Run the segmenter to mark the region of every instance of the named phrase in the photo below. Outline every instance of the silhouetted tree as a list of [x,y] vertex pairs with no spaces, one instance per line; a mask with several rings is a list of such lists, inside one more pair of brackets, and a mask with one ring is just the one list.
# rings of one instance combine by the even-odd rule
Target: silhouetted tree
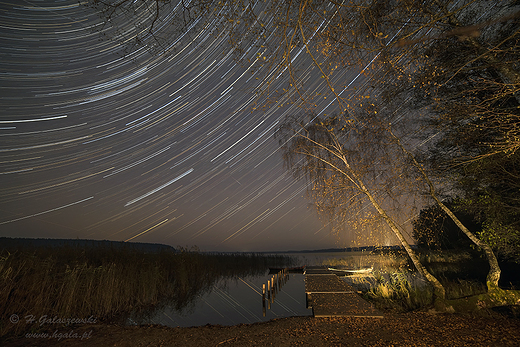
[[[462,233],[460,229],[446,213],[436,204],[423,208],[420,212],[417,218],[412,222],[413,226],[413,238],[417,241],[417,245],[422,248],[442,250],[443,249],[458,249],[467,248],[471,245],[471,241]],[[456,213],[459,219],[472,230],[477,233],[482,229],[474,220],[472,216]],[[452,203],[447,202],[446,205],[453,210]]]

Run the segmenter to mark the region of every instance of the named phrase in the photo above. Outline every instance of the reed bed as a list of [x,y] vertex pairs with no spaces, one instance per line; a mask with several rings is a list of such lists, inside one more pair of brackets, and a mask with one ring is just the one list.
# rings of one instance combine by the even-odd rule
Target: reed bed
[[[86,247],[62,246],[53,248],[31,248],[4,250],[0,253],[0,336],[40,330],[41,326],[37,324],[27,324],[25,317],[48,317],[84,319],[91,317],[97,321],[112,321],[136,312],[143,311],[166,301],[180,308],[192,301],[202,291],[208,290],[220,277],[244,276],[264,273],[268,267],[290,265],[290,258],[273,255],[267,256],[252,254],[210,254],[195,252],[182,252],[162,251],[154,253],[147,253],[127,247]],[[19,316],[20,322],[13,323],[13,315]]]
[[[341,266],[359,268],[372,266],[374,270],[370,276],[349,276],[344,279],[376,306],[381,309],[387,309],[401,311],[410,311],[420,309],[431,305],[433,292],[429,284],[414,269],[405,255],[399,252],[393,252],[386,254],[367,254],[357,257],[354,261],[348,257],[334,261],[336,266]],[[447,299],[453,299],[485,293],[486,289],[485,280],[487,272],[486,260],[468,251],[462,252],[444,252],[424,251],[419,254],[421,261],[432,274],[437,277],[445,289]]]

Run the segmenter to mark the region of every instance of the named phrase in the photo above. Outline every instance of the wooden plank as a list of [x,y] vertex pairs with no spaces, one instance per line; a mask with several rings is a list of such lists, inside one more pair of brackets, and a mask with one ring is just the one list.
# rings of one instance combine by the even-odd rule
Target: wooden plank
[[340,316],[355,317],[362,317],[383,318],[383,314],[354,292],[354,288],[326,269],[320,268],[315,268],[312,275],[306,272],[305,281],[305,287],[307,298],[307,307],[312,307],[314,317],[336,317]]
[[336,317],[340,316],[355,317],[360,317],[383,318],[383,314],[358,295],[354,293],[313,293],[310,297],[309,307],[311,305],[313,309],[313,313],[315,317]]
[[332,274],[322,274],[318,275],[305,275],[305,287],[306,293],[327,292],[346,292],[351,293],[355,291],[350,285],[339,279],[336,275]]

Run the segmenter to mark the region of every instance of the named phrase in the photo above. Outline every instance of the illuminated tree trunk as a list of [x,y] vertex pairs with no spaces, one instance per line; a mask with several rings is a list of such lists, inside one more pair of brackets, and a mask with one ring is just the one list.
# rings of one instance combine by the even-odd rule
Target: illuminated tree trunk
[[[365,176],[366,165],[373,166],[375,161],[369,159],[374,155],[383,156],[389,154],[384,152],[370,153],[370,145],[363,143],[361,149],[357,148],[358,140],[356,136],[361,134],[356,129],[343,126],[343,122],[337,117],[329,117],[325,119],[319,119],[313,118],[310,123],[294,117],[286,120],[279,128],[277,132],[277,137],[281,136],[280,143],[286,165],[293,173],[294,177],[301,177],[303,173],[313,184],[314,198],[318,208],[318,212],[325,211],[332,216],[337,215],[338,210],[350,210],[346,205],[360,195],[360,202],[364,201],[364,196],[368,199],[379,215],[388,225],[406,251],[416,269],[433,287],[433,299],[435,308],[442,311],[446,310],[445,301],[445,290],[441,283],[424,267],[395,222],[382,206],[371,190],[366,186],[366,179],[370,180],[370,176]],[[355,148],[348,148],[351,144]]]
[[441,283],[430,273],[427,270],[421,263],[416,254],[410,246],[394,221],[380,205],[359,177],[354,173],[345,157],[343,156],[342,160],[355,180],[362,193],[364,193],[377,211],[397,237],[406,251],[419,273],[426,278],[429,283],[433,286],[434,292],[434,297],[433,297],[436,308],[443,310],[446,309],[443,302],[445,299],[445,290]]
[[490,246],[476,237],[473,233],[468,230],[467,228],[443,202],[439,198],[436,193],[435,188],[422,166],[415,158],[412,153],[407,150],[402,144],[397,136],[396,137],[390,129],[389,131],[398,145],[409,157],[412,161],[413,165],[417,168],[426,182],[429,188],[429,193],[439,206],[453,221],[466,236],[477,246],[483,250],[488,260],[490,268],[486,279],[488,291],[498,289],[498,283],[500,278],[501,270],[499,266],[498,261]]

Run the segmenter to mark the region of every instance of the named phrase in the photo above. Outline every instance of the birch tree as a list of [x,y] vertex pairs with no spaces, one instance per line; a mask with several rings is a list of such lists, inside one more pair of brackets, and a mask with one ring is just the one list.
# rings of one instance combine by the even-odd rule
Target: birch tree
[[[437,307],[442,307],[445,296],[444,286],[420,263],[419,259],[404,236],[400,227],[385,209],[382,203],[384,198],[379,192],[378,186],[386,179],[376,172],[385,170],[384,161],[393,160],[382,143],[374,139],[378,134],[369,132],[370,139],[366,137],[366,126],[342,116],[321,117],[313,116],[308,118],[289,117],[279,128],[277,132],[285,164],[296,178],[304,177],[308,180],[310,193],[318,212],[329,216],[335,214],[340,215],[343,219],[356,212],[355,208],[367,201],[385,222],[404,248],[417,270],[434,287],[434,301]],[[379,159],[379,163],[373,162]]]

